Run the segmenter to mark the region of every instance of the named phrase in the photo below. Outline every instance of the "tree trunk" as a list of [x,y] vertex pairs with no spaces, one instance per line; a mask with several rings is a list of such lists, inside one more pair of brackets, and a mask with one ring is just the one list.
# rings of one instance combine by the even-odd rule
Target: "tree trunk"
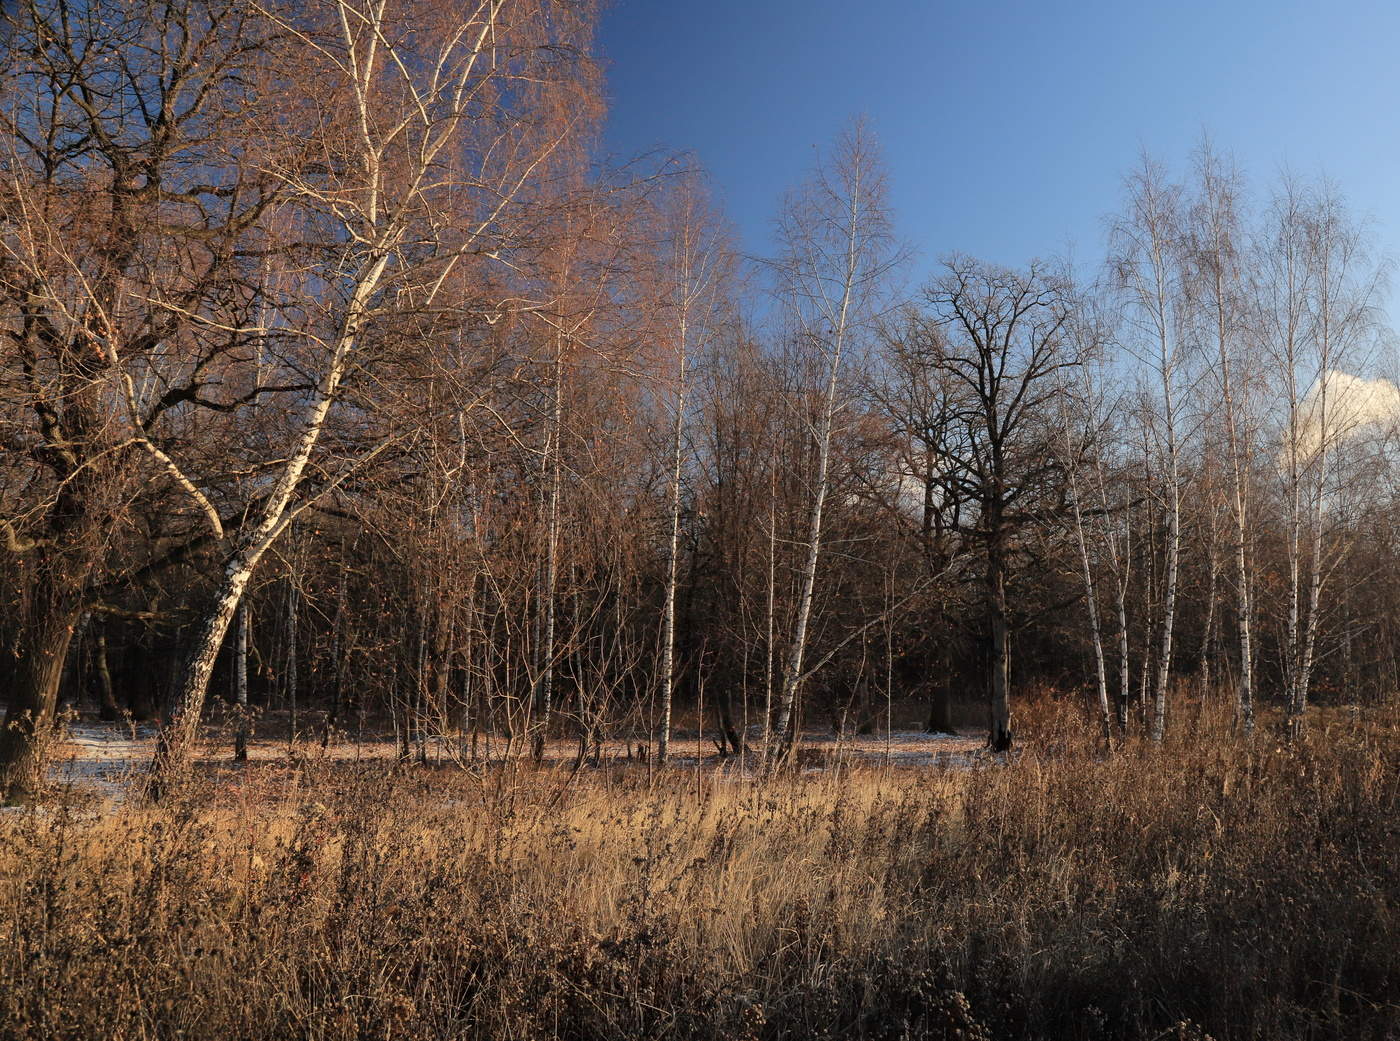
[[678,362],[679,367],[673,427],[669,513],[670,517],[667,565],[667,576],[664,599],[661,674],[661,717],[657,739],[657,760],[664,765],[669,752],[673,700],[676,597],[680,535],[681,501],[686,364],[685,346],[686,324],[683,316],[681,323],[681,345]]
[[294,750],[298,729],[298,707],[299,684],[297,639],[299,590],[297,573],[294,565],[290,573],[286,603],[286,692],[289,711],[289,751]]
[[549,472],[546,557],[542,579],[543,614],[539,661],[533,709],[533,755],[536,761],[542,760],[548,735],[552,707],[556,629],[556,596],[560,513],[563,394],[563,342],[557,339],[554,372],[554,395],[548,464]]
[[940,683],[934,686],[931,693],[929,716],[926,728],[927,732],[935,734],[956,734],[953,720],[951,690],[944,684]]
[[880,264],[869,251],[874,243],[869,234],[884,222],[879,172],[860,124],[843,140],[838,177],[834,182],[821,181],[821,194],[811,196],[808,209],[790,211],[787,226],[793,313],[805,333],[803,340],[821,353],[826,361],[825,382],[818,414],[811,426],[817,454],[817,468],[805,535],[806,557],[800,571],[793,631],[783,672],[774,753],[784,758],[795,743],[800,715],[799,694],[805,679],[804,664],[813,599],[822,547],[824,507],[830,484],[833,434],[841,369],[854,327],[872,293],[871,279]]
[[161,730],[146,793],[150,800],[158,800],[184,780],[189,770],[189,759],[196,745],[204,699],[219,651],[251,577],[255,562],[241,555],[233,558],[225,568],[224,576],[193,642],[184,666],[182,679],[170,719]]
[[[1070,486],[1077,544],[1079,551],[1088,618],[1096,669],[1096,700],[1105,745],[1111,749],[1113,737],[1113,719],[1110,704],[1105,653],[1092,565],[1090,558],[1080,497],[1076,464],[1072,460],[1070,474]],[[1073,460],[1073,444],[1067,444],[1067,455]]]
[[1117,598],[1118,624],[1119,694],[1117,708],[1117,722],[1120,735],[1126,734],[1128,725],[1129,709],[1131,698],[1131,670],[1129,625],[1125,592],[1120,588]]
[[765,622],[765,665],[762,742],[765,759],[769,755],[772,732],[776,654],[775,637],[776,607],[776,472],[770,472],[770,482]]
[[[1013,742],[1009,701],[1010,651],[1005,584],[1005,564],[1003,550],[998,538],[993,534],[988,544],[987,590],[991,641],[990,712],[988,745],[995,752],[1005,752],[1011,749]],[[993,516],[988,523],[1000,524]]]
[[818,474],[807,530],[807,556],[801,573],[795,627],[784,671],[776,725],[777,745],[780,754],[793,741],[792,721],[797,698],[803,677],[802,672],[821,544],[823,512],[828,483],[832,421],[835,405],[838,357],[831,369],[825,408],[818,436]]
[[75,629],[83,613],[82,601],[73,591],[42,583],[30,608],[29,618],[20,635],[18,663],[0,741],[0,802],[31,799],[42,790],[45,756],[55,718],[59,688]]
[[346,605],[347,564],[342,543],[342,557],[338,579],[337,602],[336,612],[332,622],[332,659],[333,681],[330,704],[322,735],[322,748],[328,747],[333,731],[340,726],[345,707],[345,685],[347,649],[344,644]]
[[740,755],[744,752],[744,742],[734,717],[732,684],[728,682],[728,673],[721,675],[722,681],[714,699],[716,725],[719,736],[717,743],[721,755],[733,754]]
[[1316,490],[1317,501],[1310,519],[1312,529],[1310,533],[1310,566],[1306,607],[1303,625],[1301,655],[1292,697],[1289,704],[1290,734],[1297,736],[1303,728],[1315,655],[1321,593],[1323,580],[1322,501],[1325,491],[1326,457],[1319,462],[1320,473]]
[[1242,458],[1244,450],[1238,426],[1228,358],[1225,353],[1223,333],[1220,348],[1220,364],[1229,449],[1232,462],[1235,566],[1237,587],[1236,606],[1238,636],[1240,643],[1240,674],[1237,690],[1237,707],[1244,734],[1250,735],[1254,729],[1253,680],[1252,613],[1247,550],[1248,533],[1247,480]]
[[1240,645],[1240,674],[1237,689],[1237,707],[1243,731],[1248,737],[1254,730],[1253,686],[1253,651],[1251,625],[1252,615],[1246,540],[1247,532],[1244,519],[1243,495],[1237,484],[1237,492],[1235,546],[1235,564],[1237,588],[1237,622]]
[[237,611],[237,625],[233,663],[236,709],[238,717],[235,738],[234,757],[236,761],[246,761],[248,757],[247,750],[249,724],[248,715],[248,686],[247,663],[249,631],[248,607],[245,598],[240,600]]
[[322,432],[329,412],[388,261],[388,250],[369,256],[358,276],[335,347],[303,427],[256,524],[238,539],[237,546],[228,559],[219,586],[187,658],[180,694],[167,726],[163,727],[152,766],[147,796],[158,800],[187,771],[189,754],[193,751],[210,678],[221,644],[258,562],[296,514],[287,512]]
[[1220,566],[1217,551],[1217,519],[1216,510],[1212,506],[1211,511],[1210,540],[1207,550],[1208,559],[1207,609],[1203,628],[1202,645],[1200,655],[1200,665],[1202,697],[1209,697],[1212,679],[1212,658],[1214,651],[1214,634]]
[[1150,738],[1159,744],[1165,737],[1167,695],[1172,665],[1173,642],[1181,536],[1180,525],[1180,482],[1174,426],[1174,409],[1169,389],[1167,395],[1167,412],[1169,464],[1169,480],[1168,525],[1164,581],[1163,613],[1157,674],[1154,689]]
[[93,663],[97,679],[100,710],[100,718],[105,721],[114,721],[121,718],[122,712],[116,700],[110,666],[105,623],[99,620],[94,628]]

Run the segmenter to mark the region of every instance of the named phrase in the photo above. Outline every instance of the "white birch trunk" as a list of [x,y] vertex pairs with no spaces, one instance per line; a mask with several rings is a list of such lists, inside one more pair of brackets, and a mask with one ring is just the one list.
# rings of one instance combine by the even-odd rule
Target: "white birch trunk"
[[[1288,705],[1289,734],[1296,737],[1303,729],[1315,651],[1320,601],[1324,574],[1323,557],[1323,517],[1330,456],[1335,442],[1329,431],[1333,421],[1329,413],[1329,378],[1333,365],[1333,301],[1332,272],[1329,236],[1324,239],[1321,250],[1318,289],[1318,394],[1314,418],[1321,437],[1311,463],[1315,478],[1309,491],[1311,498],[1308,514],[1309,553],[1306,606]],[[1296,471],[1297,426],[1295,421],[1291,442]]]
[[[1166,447],[1168,455],[1168,525],[1159,657],[1154,690],[1150,738],[1159,744],[1165,736],[1167,695],[1171,672],[1180,548],[1180,475],[1173,379],[1175,361],[1169,346],[1165,285],[1159,272],[1157,283],[1159,315],[1161,372],[1164,398],[1164,419],[1166,426]],[[1160,272],[1164,259],[1159,253],[1156,262]]]
[[769,755],[772,732],[775,671],[776,667],[775,629],[776,595],[776,550],[777,546],[776,523],[776,470],[770,473],[770,489],[765,624],[766,622],[764,703],[762,744],[765,758]]
[[818,470],[807,527],[807,552],[800,578],[794,631],[784,669],[776,725],[776,749],[780,755],[793,741],[793,714],[801,682],[809,621],[821,546],[823,511],[828,488],[831,440],[839,375],[842,328],[833,349],[822,413],[817,432],[818,456]]
[[1208,560],[1207,601],[1200,656],[1202,698],[1210,695],[1212,679],[1212,659],[1214,652],[1214,634],[1217,604],[1220,566],[1217,547],[1218,541],[1218,521],[1216,507],[1212,505],[1210,513],[1210,524],[1209,543],[1207,548]]
[[197,739],[201,713],[217,656],[239,602],[260,559],[292,519],[289,508],[318,441],[388,262],[387,250],[368,257],[359,274],[329,360],[294,448],[258,516],[259,520],[239,537],[224,567],[219,585],[188,654],[172,717],[162,729],[152,769],[149,794],[157,799],[187,767]]
[[1237,414],[1223,329],[1219,345],[1223,400],[1227,429],[1227,441],[1232,461],[1235,577],[1237,586],[1236,594],[1237,626],[1240,645],[1240,671],[1237,686],[1237,709],[1243,731],[1247,736],[1254,730],[1253,681],[1252,603],[1248,558],[1248,503],[1245,471],[1242,460],[1243,449],[1238,429]]
[[[817,454],[817,467],[805,535],[806,555],[800,572],[794,627],[783,671],[772,755],[783,757],[793,745],[796,734],[795,718],[801,689],[810,618],[822,544],[824,510],[830,482],[832,440],[837,410],[841,366],[850,336],[858,289],[871,275],[864,252],[869,249],[867,223],[883,221],[878,195],[879,185],[868,142],[859,126],[844,145],[839,189],[823,179],[821,184],[830,208],[803,215],[812,224],[795,229],[795,288],[811,311],[801,315],[804,336],[808,343],[822,343],[827,359],[825,386],[814,431]],[[840,254],[824,251],[818,237],[834,225],[840,229]],[[839,268],[822,270],[839,255]]]
[[666,584],[664,605],[661,674],[661,717],[657,742],[657,760],[663,765],[668,757],[671,731],[673,691],[676,599],[680,534],[684,417],[686,394],[686,346],[687,324],[683,308],[680,326],[680,342],[678,350],[678,382],[675,398],[669,499],[669,529]]
[[533,754],[537,761],[542,759],[547,738],[552,710],[557,614],[556,598],[560,515],[563,396],[563,341],[556,336],[556,351],[554,371],[554,394],[548,455],[549,479],[547,498],[546,558],[541,592],[543,613],[540,652],[532,721],[534,736]]

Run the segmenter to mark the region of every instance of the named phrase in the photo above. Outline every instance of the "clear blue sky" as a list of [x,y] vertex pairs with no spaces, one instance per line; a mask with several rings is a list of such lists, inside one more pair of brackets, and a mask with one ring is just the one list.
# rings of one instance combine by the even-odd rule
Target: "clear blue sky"
[[1081,264],[1101,255],[1105,215],[1120,204],[1123,177],[1144,148],[1181,168],[1204,130],[1239,162],[1259,189],[1285,164],[1302,175],[1324,171],[1340,184],[1356,212],[1375,218],[1377,246],[1389,254],[1400,253],[1400,8],[1398,0],[1217,0],[1058,0],[964,3],[898,0],[615,0],[604,16],[599,43],[608,67],[611,115],[605,144],[616,157],[658,146],[692,150],[707,169],[748,250],[762,255],[770,245],[770,222],[782,193],[808,170],[814,154],[853,113],[869,115],[885,151],[900,234],[920,253],[920,271],[953,249],[1012,265],[1072,248]]

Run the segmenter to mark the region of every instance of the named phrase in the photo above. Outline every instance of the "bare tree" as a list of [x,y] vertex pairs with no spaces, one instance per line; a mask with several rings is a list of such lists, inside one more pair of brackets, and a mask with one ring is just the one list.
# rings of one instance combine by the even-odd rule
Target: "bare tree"
[[1254,728],[1254,634],[1253,577],[1250,559],[1253,425],[1249,405],[1249,348],[1243,267],[1245,262],[1238,198],[1241,188],[1239,175],[1206,144],[1199,150],[1196,159],[1197,197],[1192,207],[1187,234],[1192,281],[1204,341],[1209,344],[1222,401],[1227,453],[1230,463],[1237,630],[1240,646],[1240,667],[1237,685],[1237,708],[1242,729],[1247,736]]
[[1344,444],[1377,418],[1373,388],[1352,374],[1367,361],[1362,352],[1373,323],[1371,313],[1377,286],[1377,271],[1368,269],[1363,237],[1330,184],[1314,191],[1287,178],[1276,193],[1256,253],[1254,268],[1262,346],[1281,384],[1280,445],[1276,462],[1283,489],[1287,578],[1282,660],[1289,733],[1296,735],[1302,728],[1313,671],[1327,579],[1340,563],[1347,540],[1327,544],[1326,531],[1335,522],[1328,504],[1334,482],[1353,483],[1358,475],[1338,472]]
[[[267,182],[251,165],[240,177],[231,172],[231,156],[258,154],[251,114],[268,55],[266,26],[238,3],[106,1],[82,5],[26,0],[1,12],[9,45],[0,58],[0,117],[6,142],[0,177],[0,366],[8,403],[2,437],[13,458],[38,464],[27,484],[38,493],[19,513],[0,518],[5,554],[18,559],[27,589],[19,668],[0,745],[0,794],[32,792],[37,785],[58,684],[78,620],[91,605],[121,591],[119,559],[139,570],[149,564],[128,538],[131,508],[154,504],[156,539],[181,540],[193,524],[211,538],[223,537],[223,519],[214,489],[198,487],[181,452],[194,413],[231,412],[240,404],[205,392],[217,371],[245,340],[218,322],[206,327],[190,316],[238,313],[242,278],[237,249],[270,200]],[[171,421],[179,416],[183,437],[172,437]]]
[[1144,156],[1139,170],[1129,177],[1127,213],[1114,225],[1110,263],[1116,283],[1124,297],[1128,333],[1127,350],[1151,371],[1160,395],[1163,452],[1166,458],[1161,490],[1167,518],[1161,621],[1150,733],[1159,742],[1165,733],[1167,692],[1171,674],[1176,612],[1177,584],[1181,549],[1182,441],[1180,410],[1185,357],[1181,337],[1184,303],[1180,252],[1181,192],[1167,181],[1161,166]]
[[693,174],[670,194],[663,205],[661,250],[663,269],[661,289],[665,327],[674,352],[672,413],[668,483],[668,523],[665,584],[663,595],[660,676],[660,717],[657,736],[657,759],[664,764],[669,753],[675,668],[676,628],[676,600],[681,543],[682,493],[686,439],[686,414],[692,354],[710,335],[722,301],[723,283],[732,268],[732,256]]
[[[499,259],[519,243],[510,229],[519,227],[515,207],[531,192],[555,153],[567,148],[587,110],[572,118],[554,119],[565,97],[580,88],[582,59],[561,61],[588,29],[571,11],[548,0],[483,0],[465,9],[421,1],[394,5],[370,0],[327,0],[293,17],[267,10],[293,48],[286,60],[298,66],[294,84],[325,118],[309,133],[298,127],[277,154],[273,169],[281,184],[281,216],[325,235],[313,267],[298,267],[294,293],[274,307],[277,333],[316,375],[301,418],[248,521],[230,537],[219,583],[190,650],[175,710],[162,735],[153,770],[152,792],[157,795],[188,761],[215,657],[247,583],[264,554],[304,507],[296,502],[343,382],[368,344],[392,331],[396,318],[448,305],[442,294],[456,268]],[[351,460],[321,484],[336,484],[358,463]]]
[[[891,429],[889,458],[866,468],[867,493],[879,501],[898,527],[910,527],[927,577],[948,573],[963,554],[962,533],[964,502],[945,481],[951,465],[944,458],[957,437],[959,382],[940,362],[947,350],[946,329],[913,306],[902,308],[891,322],[881,324],[881,358],[868,387],[877,412]],[[930,706],[927,729],[935,733],[955,733],[948,677],[932,677],[930,681]],[[931,596],[928,606],[937,617],[951,594],[946,585]]]
[[[1095,321],[1082,297],[1067,326],[1077,345],[1075,353],[1082,362],[1077,382],[1063,386],[1059,395],[1061,437],[1063,441],[1063,462],[1068,483],[1068,499],[1080,565],[1091,644],[1094,657],[1096,702],[1106,748],[1112,749],[1113,725],[1103,627],[1099,605],[1099,582],[1095,573],[1095,552],[1090,543],[1107,542],[1112,573],[1117,577],[1121,564],[1114,540],[1094,538],[1095,526],[1086,514],[1099,514],[1099,519],[1107,521],[1109,510],[1104,495],[1094,496],[1094,475],[1086,461],[1098,454],[1110,421],[1094,371],[1088,363],[1097,353],[1104,336],[1100,325]],[[1121,624],[1123,595],[1118,596],[1121,631],[1125,637],[1126,626]],[[1101,491],[1104,462],[1100,458],[1097,471]]]
[[884,173],[872,133],[864,123],[859,120],[839,136],[828,162],[819,163],[810,181],[789,199],[779,226],[783,252],[778,267],[780,289],[798,348],[820,362],[822,384],[810,430],[815,449],[815,471],[810,480],[810,507],[802,539],[806,553],[799,570],[794,623],[783,668],[774,733],[776,754],[784,755],[795,739],[794,715],[804,674],[803,667],[822,544],[824,511],[829,490],[833,434],[841,408],[840,392],[843,360],[860,341],[879,302],[879,292],[898,255],[892,248]]
[[985,602],[991,638],[989,746],[996,751],[1009,751],[1013,741],[1010,706],[1011,654],[1007,591],[1017,531],[1052,518],[1060,511],[1064,479],[1059,404],[1066,393],[1065,371],[1080,363],[1067,325],[1073,313],[1070,286],[1036,262],[1021,273],[955,255],[926,294],[934,320],[946,328],[947,346],[936,363],[958,386],[950,440],[938,448],[944,464],[941,479],[946,495],[975,506],[975,531],[985,558]]

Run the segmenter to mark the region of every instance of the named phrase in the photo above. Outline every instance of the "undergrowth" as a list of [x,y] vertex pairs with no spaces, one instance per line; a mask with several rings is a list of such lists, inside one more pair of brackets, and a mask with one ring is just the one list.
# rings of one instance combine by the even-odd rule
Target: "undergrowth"
[[370,764],[211,782],[175,805],[98,812],[82,805],[3,814],[0,836],[0,1037],[15,1038],[729,1039],[1286,1039],[1394,1037],[1400,1017],[1398,777],[1400,723],[1393,711],[1320,719],[1292,745],[1263,734],[1246,743],[1210,710],[1196,714],[1161,749],[1131,743],[1104,757],[1079,713],[1046,703],[1023,726],[1024,752],[971,770],[833,770],[756,782],[690,772],[504,771],[480,775]]

